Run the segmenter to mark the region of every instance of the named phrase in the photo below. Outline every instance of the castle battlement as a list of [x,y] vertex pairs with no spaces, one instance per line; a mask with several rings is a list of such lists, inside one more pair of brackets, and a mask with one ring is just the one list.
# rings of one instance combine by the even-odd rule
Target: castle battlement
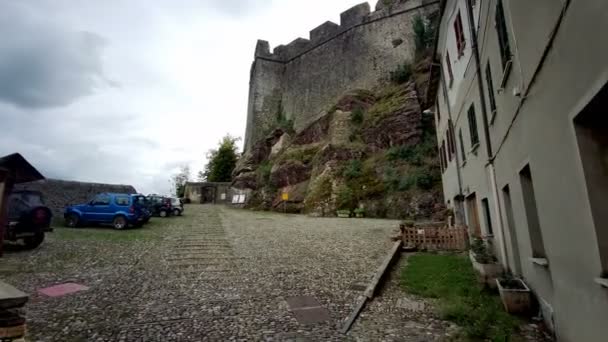
[[428,5],[437,2],[437,0],[393,0],[392,4],[384,0],[379,0],[373,12],[371,10],[370,4],[366,2],[356,5],[340,14],[340,24],[328,21],[311,30],[309,34],[309,39],[299,37],[287,45],[278,45],[271,53],[269,41],[264,40],[258,40],[255,52],[255,58],[261,58],[278,62],[286,63],[327,42],[339,36],[353,28],[380,20]]

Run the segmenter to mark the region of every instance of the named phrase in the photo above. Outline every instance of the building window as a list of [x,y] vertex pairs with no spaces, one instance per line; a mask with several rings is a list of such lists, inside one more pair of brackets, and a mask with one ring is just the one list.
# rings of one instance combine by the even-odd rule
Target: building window
[[477,127],[475,108],[473,103],[469,108],[468,113],[468,120],[469,124],[470,136],[472,148],[479,144],[479,139]]
[[509,40],[505,18],[504,9],[503,5],[502,0],[498,0],[496,11],[495,20],[495,24],[498,36],[501,58],[503,69],[505,69],[508,61],[510,61],[511,57],[511,53]]
[[523,200],[532,249],[532,258],[541,258],[546,259],[546,256],[540,224],[532,177],[529,165],[526,165],[519,173],[520,181],[522,189]]
[[494,90],[493,82],[490,64],[488,60],[488,62],[486,66],[486,80],[488,89],[489,101],[491,113],[491,120],[492,122],[496,113],[496,104]]
[[442,141],[441,152],[440,150],[441,156],[441,161],[443,165],[444,170],[447,169],[447,163],[446,150],[446,146],[445,141],[446,140]]
[[451,89],[454,79],[454,78],[451,65],[451,61],[450,57],[449,52],[446,51],[446,62],[449,79],[449,86]]
[[493,230],[491,216],[489,205],[489,202],[487,198],[483,198],[481,202],[482,204],[487,231],[488,236],[489,235],[493,235]]
[[450,159],[451,161],[452,157],[456,155],[456,147],[454,135],[453,126],[451,119],[448,122],[448,137],[449,145]]
[[439,100],[437,100],[435,105],[437,118],[436,119],[436,126],[437,128],[441,119],[440,108],[439,104]]
[[456,40],[458,55],[459,58],[464,54],[465,44],[464,32],[463,28],[461,15],[459,11],[454,22],[454,28],[455,32]]
[[463,137],[461,128],[459,131],[459,138],[460,146],[463,162],[466,162],[466,155],[465,150]]
[[605,113],[608,106],[608,83],[582,112],[575,117],[574,125],[585,181],[589,203],[599,249],[602,272],[601,277],[608,278],[608,211],[606,205],[608,201],[608,118]]

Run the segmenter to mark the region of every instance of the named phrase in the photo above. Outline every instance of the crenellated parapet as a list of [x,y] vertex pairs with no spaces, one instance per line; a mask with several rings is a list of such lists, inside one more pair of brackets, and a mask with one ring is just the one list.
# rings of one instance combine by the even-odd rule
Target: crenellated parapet
[[375,8],[375,12],[371,10],[370,4],[366,2],[356,5],[340,14],[340,24],[328,21],[311,30],[309,35],[309,39],[302,38],[298,38],[286,45],[278,45],[271,53],[269,43],[264,40],[258,40],[256,48],[255,57],[280,62],[288,62],[343,34],[353,28],[387,18],[416,8],[422,7],[430,3],[438,2],[436,0],[379,0]]

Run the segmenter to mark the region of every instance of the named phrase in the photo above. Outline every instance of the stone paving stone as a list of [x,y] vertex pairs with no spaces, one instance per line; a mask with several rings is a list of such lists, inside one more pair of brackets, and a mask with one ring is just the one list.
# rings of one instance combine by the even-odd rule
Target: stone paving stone
[[[38,250],[5,255],[0,276],[17,287],[32,295],[26,309],[30,341],[286,341],[373,341],[382,339],[383,319],[373,311],[365,318],[378,323],[364,331],[346,335],[339,334],[340,323],[348,316],[361,292],[350,287],[354,283],[366,284],[392,244],[389,238],[398,222],[389,220],[313,218],[303,216],[236,210],[222,207],[190,205],[182,217],[155,220],[140,230],[144,235],[152,224],[160,233],[160,238],[130,241],[62,240],[52,234]],[[65,282],[84,283],[91,289],[65,297],[49,298],[35,293],[38,288]],[[286,299],[300,296],[309,296],[315,299],[319,309],[300,319],[289,309]],[[314,319],[314,323],[302,323]]]

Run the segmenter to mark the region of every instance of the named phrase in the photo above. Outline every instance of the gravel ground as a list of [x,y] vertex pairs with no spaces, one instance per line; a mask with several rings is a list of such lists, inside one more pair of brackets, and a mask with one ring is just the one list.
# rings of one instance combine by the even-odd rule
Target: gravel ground
[[[58,229],[35,251],[8,253],[0,264],[0,277],[32,295],[27,310],[29,341],[250,341],[268,340],[289,341],[400,340],[423,340],[426,335],[438,339],[450,329],[448,324],[423,315],[403,331],[404,323],[397,323],[392,319],[403,317],[387,315],[394,307],[392,299],[373,301],[348,335],[339,334],[339,329],[367,283],[391,246],[390,236],[397,225],[396,221],[382,220],[317,218],[236,210],[221,207],[192,205],[187,207],[184,217],[156,219],[144,228],[122,232],[109,229]],[[36,293],[37,289],[65,282],[74,282],[88,286],[90,290],[52,299]],[[310,296],[321,308],[295,310],[292,297]],[[306,323],[298,313],[313,314],[313,318],[325,318],[322,322]]]

